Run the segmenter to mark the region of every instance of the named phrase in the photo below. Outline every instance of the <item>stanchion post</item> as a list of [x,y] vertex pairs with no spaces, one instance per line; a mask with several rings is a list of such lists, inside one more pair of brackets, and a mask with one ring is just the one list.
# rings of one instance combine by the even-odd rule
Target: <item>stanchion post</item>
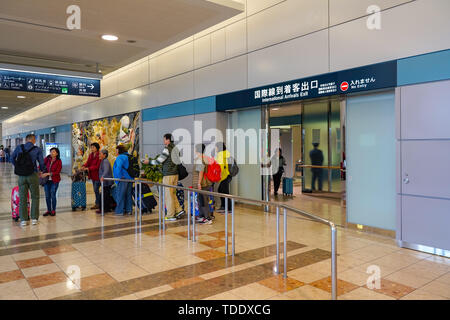
[[279,208],[277,205],[276,212],[276,270],[277,274],[280,274],[280,263],[279,265],[280,259],[280,248],[279,227]]
[[187,231],[187,238],[189,242],[190,240],[190,226],[191,208],[191,193],[192,192],[188,191],[188,202],[187,215],[188,219],[187,220],[188,224]]
[[331,247],[332,250],[331,255],[332,253],[331,262],[331,266],[332,286],[332,300],[337,300],[337,255],[336,251],[337,247],[337,237],[336,228],[333,224],[331,227],[331,242],[332,240]]
[[139,182],[139,189],[140,199],[139,197],[140,201],[139,212],[139,218],[141,222],[142,220],[142,204],[143,200],[142,197],[143,199],[142,192],[142,182]]
[[101,183],[101,213],[103,217],[104,215],[104,182],[102,178]]
[[[195,226],[195,206],[196,208],[195,203],[195,194],[193,197],[193,208],[194,208],[192,216],[192,241],[194,242],[196,241]],[[198,193],[197,195],[197,201],[198,199]]]
[[227,256],[229,252],[228,251],[228,204],[229,198],[225,198],[225,238],[226,242],[225,247],[226,254]]
[[284,252],[283,256],[284,260],[284,276],[283,276],[286,280],[287,276],[287,211],[288,210],[284,209]]
[[161,186],[158,186],[158,215],[159,221],[158,219],[159,225],[159,230],[161,233],[161,227],[162,207],[162,203]]
[[137,182],[135,179],[134,185],[135,183],[134,189],[135,187],[135,221],[137,221],[137,217],[138,203],[137,199],[138,195],[137,188]]
[[235,256],[235,199],[232,199],[232,256]]
[[162,186],[162,221],[163,231],[165,234],[165,214],[166,216],[165,209],[166,211],[165,206],[165,188],[166,187]]

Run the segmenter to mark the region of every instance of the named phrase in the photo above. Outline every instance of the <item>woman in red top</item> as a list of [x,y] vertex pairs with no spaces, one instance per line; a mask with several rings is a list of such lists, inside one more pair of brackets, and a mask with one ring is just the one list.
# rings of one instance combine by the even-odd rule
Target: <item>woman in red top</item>
[[92,181],[96,200],[95,201],[95,205],[90,209],[100,209],[100,204],[101,198],[100,191],[101,183],[99,179],[99,170],[101,162],[99,155],[100,145],[97,143],[92,143],[90,147],[91,151],[88,158],[87,162],[80,169],[88,172],[88,176]]
[[61,180],[60,174],[62,167],[62,162],[60,159],[60,152],[58,148],[52,148],[50,151],[50,155],[45,158],[44,161],[48,172],[43,174],[42,177],[48,176],[50,178],[44,186],[45,193],[47,206],[47,211],[43,216],[49,216],[47,215],[55,216],[56,204],[56,194],[59,184]]

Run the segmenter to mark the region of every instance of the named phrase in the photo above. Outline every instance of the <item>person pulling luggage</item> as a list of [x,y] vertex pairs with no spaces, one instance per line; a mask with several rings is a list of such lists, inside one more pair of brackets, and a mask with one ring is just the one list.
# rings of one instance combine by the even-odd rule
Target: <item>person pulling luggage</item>
[[[42,172],[42,169],[46,167],[44,162],[42,149],[36,146],[35,147],[36,137],[33,133],[26,136],[26,143],[21,145],[17,146],[11,157],[11,161],[14,166],[14,173],[19,176],[19,213],[21,222],[20,225],[24,226],[28,225],[29,218],[27,204],[28,192],[30,189],[31,197],[31,216],[32,224],[34,225],[38,224],[39,214],[39,204],[40,200],[39,189],[39,176]],[[38,170],[37,162],[40,165]]]

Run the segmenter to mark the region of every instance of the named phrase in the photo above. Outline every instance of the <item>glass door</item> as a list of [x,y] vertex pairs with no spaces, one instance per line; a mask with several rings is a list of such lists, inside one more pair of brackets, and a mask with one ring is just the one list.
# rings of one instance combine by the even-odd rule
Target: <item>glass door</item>
[[341,108],[339,100],[322,100],[322,101],[303,103],[302,116],[303,162],[306,166],[304,170],[302,186],[303,191],[315,191],[334,192],[338,193],[342,191],[341,182],[341,172],[340,168],[343,154],[343,139],[341,123]]

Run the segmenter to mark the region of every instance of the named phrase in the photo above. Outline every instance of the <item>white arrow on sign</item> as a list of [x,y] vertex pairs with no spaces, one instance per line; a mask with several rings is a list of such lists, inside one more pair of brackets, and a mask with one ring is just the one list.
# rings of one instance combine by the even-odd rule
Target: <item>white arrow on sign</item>
[[95,87],[93,86],[95,85],[92,84],[88,85],[88,88],[92,89],[91,90]]

